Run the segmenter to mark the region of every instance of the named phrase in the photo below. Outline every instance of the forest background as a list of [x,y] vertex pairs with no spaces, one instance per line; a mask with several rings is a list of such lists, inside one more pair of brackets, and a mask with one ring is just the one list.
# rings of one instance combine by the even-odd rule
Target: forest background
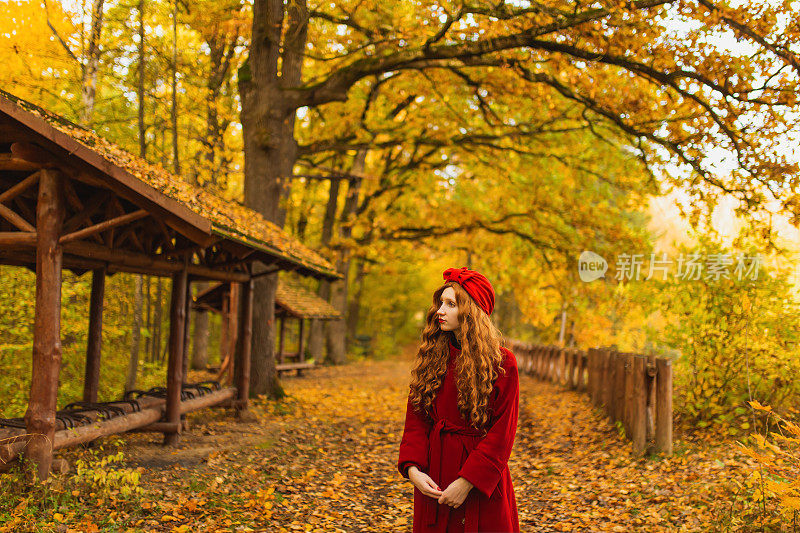
[[[756,429],[752,400],[793,419],[800,407],[797,276],[798,231],[797,160],[798,9],[793,2],[701,2],[596,2],[583,11],[579,3],[392,3],[281,4],[278,35],[258,35],[280,42],[282,69],[301,56],[303,92],[290,103],[294,158],[275,213],[286,231],[330,256],[347,281],[332,284],[296,279],[343,311],[344,322],[310,327],[308,347],[319,363],[392,356],[417,338],[444,268],[466,266],[488,274],[497,292],[496,323],[507,338],[582,347],[615,345],[623,351],[669,355],[676,360],[676,414],[679,425],[740,436]],[[242,100],[242,89],[252,90],[260,75],[252,41],[253,13],[267,4],[231,0],[6,0],[0,4],[0,88],[92,129],[122,147],[228,200],[248,204],[247,138],[247,121],[259,107]],[[116,273],[106,287],[100,400],[115,398],[126,388],[164,383],[169,280]],[[21,416],[27,403],[35,276],[23,268],[0,266],[0,417]],[[90,279],[66,275],[63,286],[61,406],[79,398],[82,385]],[[191,351],[195,368],[219,364],[220,325],[218,316],[193,313]],[[702,272],[698,279],[683,279],[676,270],[678,256],[732,257],[727,277]],[[588,249],[607,259],[611,267],[603,280],[583,283],[578,274],[578,256]],[[652,255],[666,253],[672,262],[668,276],[645,278]],[[644,260],[639,281],[617,267],[623,254],[642,254]],[[739,277],[734,271],[736,254],[761,260],[757,276]],[[484,39],[497,49],[462,52]],[[512,35],[527,37],[515,45],[497,45]],[[533,34],[527,24],[556,34]],[[446,46],[463,50],[448,57]]]

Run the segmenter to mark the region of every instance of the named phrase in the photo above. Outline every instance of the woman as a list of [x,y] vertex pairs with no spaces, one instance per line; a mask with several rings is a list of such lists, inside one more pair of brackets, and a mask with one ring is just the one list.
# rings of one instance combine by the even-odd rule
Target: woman
[[500,346],[500,334],[489,318],[494,306],[494,291],[488,280],[478,272],[464,268],[444,271],[445,284],[435,291],[412,376],[403,436],[400,445],[398,467],[400,473],[414,484],[414,532],[519,532],[514,490],[507,464],[516,433],[519,399],[519,385],[516,359],[510,350]]

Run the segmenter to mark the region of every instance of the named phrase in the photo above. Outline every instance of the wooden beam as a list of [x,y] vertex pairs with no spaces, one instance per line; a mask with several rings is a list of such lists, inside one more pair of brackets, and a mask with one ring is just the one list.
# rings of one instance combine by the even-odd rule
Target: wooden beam
[[29,130],[20,128],[8,122],[0,122],[0,142],[9,143],[24,141],[32,141],[41,140],[41,138]]
[[106,272],[104,268],[92,270],[92,284],[90,300],[89,321],[84,385],[83,402],[97,402],[97,397],[99,385],[102,337],[103,306]]
[[36,232],[35,227],[30,224],[26,220],[9,208],[2,204],[0,204],[0,215],[22,231],[27,232]]
[[73,186],[71,180],[65,178],[64,183],[64,190],[66,199],[69,204],[75,212],[80,212],[84,210],[84,207]]
[[[170,249],[169,251],[162,252],[161,256],[167,257],[171,257],[184,256],[182,255],[193,253],[202,248],[198,245],[192,245],[183,247]],[[166,231],[166,228],[163,229]]]
[[[183,354],[183,345],[186,291],[188,278],[185,262],[181,270],[175,273],[172,278],[172,292],[170,304],[170,312],[169,349],[167,379],[166,423],[180,424],[180,412],[181,392],[183,380],[182,372]],[[179,432],[167,433],[163,442],[167,445],[174,445],[178,444]]]
[[276,365],[276,370],[279,371],[295,370],[308,369],[313,369],[316,365],[315,363],[305,362],[301,363],[297,363],[285,363]]
[[35,171],[42,168],[41,164],[34,163],[17,157],[11,153],[0,153],[0,170],[7,171]]
[[[142,406],[140,411],[132,412],[106,420],[55,432],[53,442],[53,449],[61,449],[92,441],[98,438],[133,430],[142,427],[146,427],[159,421],[164,414],[164,401],[146,402],[146,397],[138,400]],[[178,415],[217,405],[223,405],[236,397],[237,392],[235,388],[226,388],[189,400],[180,403]],[[31,439],[26,435],[21,435],[0,446],[0,460],[8,462],[16,458],[25,446],[25,442]],[[177,427],[172,424],[169,428]],[[123,409],[125,404],[120,404]]]
[[35,231],[33,232],[0,232],[0,244],[3,248],[12,247],[35,248],[37,241],[37,235]]
[[0,194],[0,203],[6,202],[11,200],[23,192],[37,183],[40,177],[40,171],[37,171],[27,177]]
[[258,278],[279,272],[282,269],[278,267],[271,269],[253,274],[251,277],[255,279]]
[[248,254],[243,257],[224,261],[217,263],[212,263],[208,266],[212,268],[222,268],[230,266],[242,265],[240,264],[251,262],[253,259],[252,255],[255,253],[255,249],[249,254]]
[[[64,244],[64,252],[70,254],[94,260],[105,261],[109,263],[109,271],[142,272],[149,271],[156,272],[160,275],[170,275],[183,269],[182,263],[175,261],[167,261],[158,256],[151,256],[123,250],[114,250],[92,243],[78,241]],[[251,278],[248,273],[220,271],[198,265],[188,265],[188,272],[196,279],[207,279],[211,280],[243,282]]]
[[138,428],[133,429],[128,431],[143,432],[175,433],[179,431],[181,425],[180,423],[176,424],[164,422],[155,422],[155,423],[145,426]]
[[[55,143],[58,151],[66,151],[61,156],[34,143],[13,143],[11,149],[13,154],[22,159],[44,165],[56,165],[69,176],[80,181],[93,181],[111,189],[124,198],[163,217],[167,224],[194,241],[205,245],[211,238],[211,222],[179,202],[165,195],[149,184],[134,176],[124,169],[109,161],[105,157],[44,122],[40,124],[28,124],[30,117],[23,117],[9,109],[11,115]],[[0,101],[0,108],[4,107]]]
[[26,447],[26,454],[36,465],[38,477],[42,481],[49,475],[52,460],[57,402],[58,380],[62,354],[60,336],[62,253],[58,240],[63,222],[64,208],[61,194],[60,173],[48,170],[43,172],[40,181],[37,206],[38,241],[36,251],[36,302],[33,333],[33,362],[29,402],[25,417],[27,433],[32,436]]
[[79,227],[99,210],[111,196],[111,192],[107,190],[102,190],[95,193],[86,203],[83,210],[71,218],[64,224],[64,233],[70,233]]
[[99,233],[113,227],[121,225],[141,219],[149,215],[148,211],[141,209],[136,211],[119,216],[93,225],[62,236],[59,241],[62,244],[67,243],[84,238],[91,235]]

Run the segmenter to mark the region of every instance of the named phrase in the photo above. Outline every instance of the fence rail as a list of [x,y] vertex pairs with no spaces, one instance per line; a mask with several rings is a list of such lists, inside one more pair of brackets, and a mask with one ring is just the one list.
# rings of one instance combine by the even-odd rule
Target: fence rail
[[652,451],[669,455],[672,451],[672,369],[671,360],[667,358],[620,352],[609,348],[590,348],[586,351],[573,348],[564,348],[526,343],[512,340],[509,347],[516,355],[520,372],[532,375],[539,379],[566,386],[571,389],[586,392],[596,406],[603,408],[613,423],[620,422],[636,453]]

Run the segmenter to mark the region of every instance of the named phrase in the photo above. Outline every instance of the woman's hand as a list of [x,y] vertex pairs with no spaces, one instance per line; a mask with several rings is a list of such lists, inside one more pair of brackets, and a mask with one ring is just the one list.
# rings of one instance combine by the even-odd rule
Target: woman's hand
[[421,471],[415,466],[411,465],[407,471],[409,479],[424,495],[434,498],[438,498],[442,495],[442,491],[434,481],[425,473]]
[[474,485],[463,477],[459,477],[448,486],[438,499],[438,503],[449,505],[454,508],[458,508],[463,502]]

